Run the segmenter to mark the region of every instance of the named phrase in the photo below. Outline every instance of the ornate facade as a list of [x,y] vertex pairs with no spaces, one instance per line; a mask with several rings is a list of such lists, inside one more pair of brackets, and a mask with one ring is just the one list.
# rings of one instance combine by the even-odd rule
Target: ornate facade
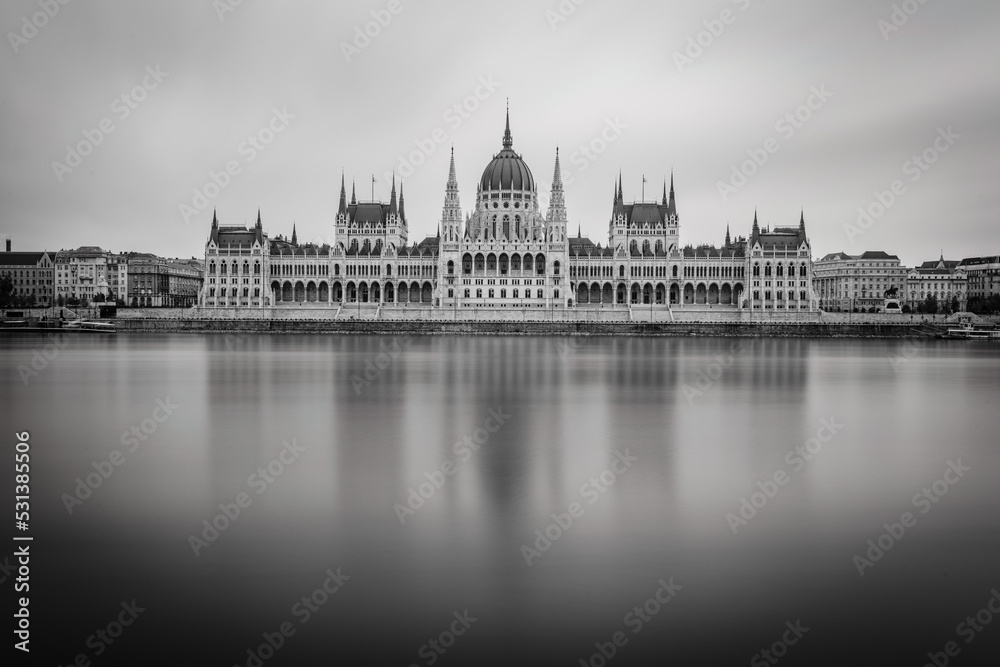
[[819,304],[811,297],[812,261],[803,215],[797,227],[761,229],[755,216],[750,237],[731,238],[728,230],[722,246],[683,247],[673,177],[660,202],[624,202],[621,177],[615,184],[607,245],[595,244],[579,232],[575,238],[568,235],[568,216],[557,148],[549,204],[543,214],[534,175],[522,157],[514,151],[508,113],[501,151],[490,160],[477,186],[474,210],[467,214],[462,208],[453,150],[437,234],[411,245],[402,184],[393,183],[389,202],[358,200],[354,188],[349,202],[343,176],[332,245],[299,244],[294,229],[290,240],[279,236],[272,240],[264,233],[259,212],[255,228],[220,226],[215,216],[206,248],[205,279],[200,305],[211,308],[334,307],[370,316],[381,307],[423,307],[451,309],[549,308],[627,308],[636,307],[790,310],[817,310]]

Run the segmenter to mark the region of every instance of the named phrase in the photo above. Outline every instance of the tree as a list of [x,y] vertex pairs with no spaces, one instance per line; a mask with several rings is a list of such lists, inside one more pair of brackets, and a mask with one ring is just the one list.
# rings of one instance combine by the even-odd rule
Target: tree
[[910,314],[912,313],[912,309],[910,305],[905,303],[902,307],[902,313],[905,314]]
[[66,304],[66,300],[64,296],[60,294],[57,298],[56,301],[56,305],[61,308],[65,306]]
[[957,296],[952,298],[951,304],[951,308],[952,312],[959,312],[961,308],[960,302]]
[[107,299],[106,295],[102,293],[99,293],[95,295],[94,300],[95,303],[103,302],[107,300]]
[[0,276],[0,307],[7,307],[13,304],[14,294],[14,290],[13,281],[10,273],[5,273]]
[[924,302],[924,307],[923,312],[929,314],[936,314],[938,311],[938,301],[936,297],[929,293]]

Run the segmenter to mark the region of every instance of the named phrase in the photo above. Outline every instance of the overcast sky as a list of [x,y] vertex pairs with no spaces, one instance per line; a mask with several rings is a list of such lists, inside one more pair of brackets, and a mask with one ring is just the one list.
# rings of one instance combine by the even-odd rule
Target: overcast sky
[[[728,223],[734,235],[748,235],[756,208],[762,225],[795,225],[803,207],[815,255],[886,249],[909,265],[929,259],[1000,253],[1000,4],[993,0],[907,2],[882,0],[588,1],[581,3],[527,0],[486,3],[433,0],[343,2],[180,1],[71,1],[51,17],[39,13],[50,0],[6,0],[0,8],[3,31],[0,144],[0,234],[9,233],[19,251],[90,246],[201,258],[214,207],[222,223],[253,223],[259,206],[268,234],[290,233],[294,221],[301,240],[329,241],[343,169],[364,198],[387,198],[386,172],[402,173],[412,241],[435,233],[441,215],[450,146],[454,143],[463,207],[470,211],[481,172],[501,146],[506,98],[510,99],[514,149],[523,154],[542,190],[549,187],[557,144],[561,150],[571,230],[606,244],[613,182],[622,170],[626,200],[634,199],[658,197],[673,168],[684,244],[721,243]],[[882,215],[859,227],[859,207],[880,211],[876,191],[888,205]],[[222,188],[207,187],[229,162],[236,172]],[[905,164],[926,151],[933,164]],[[767,162],[751,170],[748,150]],[[753,175],[734,181],[734,168]],[[89,155],[67,156],[67,145]]]

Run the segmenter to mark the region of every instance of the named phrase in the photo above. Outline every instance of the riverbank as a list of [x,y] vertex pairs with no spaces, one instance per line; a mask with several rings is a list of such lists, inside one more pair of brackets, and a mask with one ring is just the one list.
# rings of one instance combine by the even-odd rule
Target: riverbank
[[148,333],[311,334],[386,335],[500,335],[551,336],[574,335],[599,336],[732,337],[885,338],[930,338],[940,332],[940,328],[921,324],[830,324],[814,322],[802,323],[722,323],[576,322],[446,322],[335,320],[238,320],[194,319],[176,320],[118,319],[117,331],[128,333]]

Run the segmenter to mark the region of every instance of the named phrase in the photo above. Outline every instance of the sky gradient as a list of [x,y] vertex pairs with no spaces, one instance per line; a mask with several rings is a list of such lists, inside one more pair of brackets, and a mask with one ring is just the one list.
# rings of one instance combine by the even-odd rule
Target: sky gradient
[[[112,1],[53,3],[11,0],[0,7],[3,32],[0,144],[0,234],[11,234],[15,250],[56,250],[94,244],[110,250],[202,257],[214,207],[222,223],[253,223],[259,207],[268,234],[290,234],[294,222],[300,240],[331,241],[342,172],[365,198],[388,198],[386,176],[395,169],[405,188],[411,242],[436,233],[444,198],[450,145],[454,144],[463,208],[470,211],[481,172],[500,148],[508,97],[515,150],[523,154],[542,190],[551,183],[556,146],[560,147],[571,230],[606,244],[613,183],[621,170],[626,200],[649,199],[657,198],[673,169],[684,244],[722,243],[728,223],[734,235],[748,235],[756,208],[762,225],[795,225],[803,208],[815,255],[885,249],[910,266],[929,259],[999,254],[1000,3],[981,1],[941,2],[726,0],[664,3],[625,1],[468,3],[425,0],[265,3],[259,0],[167,3]],[[882,214],[859,226],[859,207],[876,212],[892,198]],[[66,148],[96,144],[77,164]],[[752,176],[733,182],[734,167]]]

